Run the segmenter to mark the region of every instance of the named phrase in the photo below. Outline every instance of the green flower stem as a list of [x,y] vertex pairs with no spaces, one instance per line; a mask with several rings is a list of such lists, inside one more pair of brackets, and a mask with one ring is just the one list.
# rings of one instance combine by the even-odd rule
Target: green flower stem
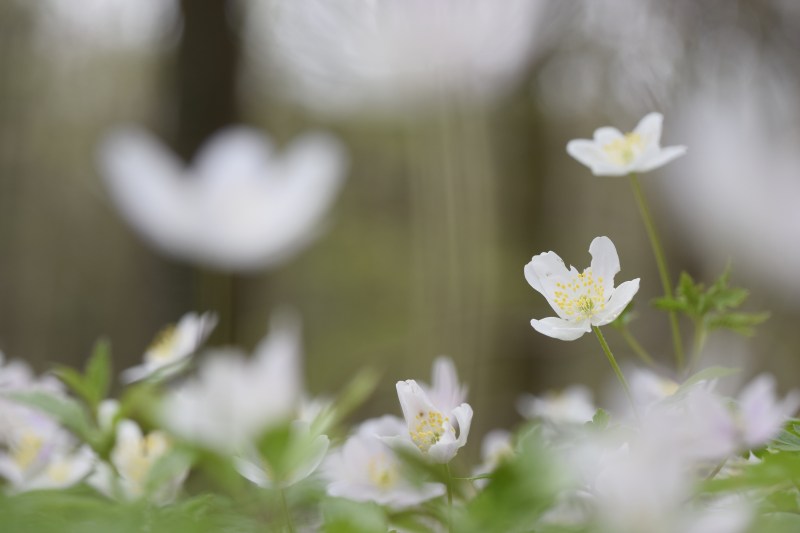
[[448,524],[448,531],[453,532],[452,516],[453,494],[452,483],[453,485],[453,477],[450,470],[449,463],[445,463],[444,466],[447,480],[446,487],[447,491],[448,509],[448,514],[447,518]]
[[[629,174],[630,183],[654,253],[664,291],[666,297],[673,297],[673,291],[667,266],[662,247],[645,198],[636,174]],[[677,368],[680,373],[683,369],[685,362],[682,341],[677,316],[673,310],[668,312],[671,329]]]
[[280,495],[284,515],[288,533],[294,533],[294,528],[286,498],[284,489],[280,489]]
[[700,360],[700,356],[704,348],[707,335],[707,331],[702,318],[695,321],[695,328],[692,346],[692,352],[689,367],[690,370],[695,368]]
[[638,412],[629,387],[627,382],[599,327],[595,326],[591,326],[595,333],[607,358],[623,388],[626,395],[630,403],[634,413],[638,417]]
[[644,363],[653,368],[656,368],[656,363],[650,355],[634,337],[630,332],[626,325],[618,329],[619,330],[623,338],[632,350]]

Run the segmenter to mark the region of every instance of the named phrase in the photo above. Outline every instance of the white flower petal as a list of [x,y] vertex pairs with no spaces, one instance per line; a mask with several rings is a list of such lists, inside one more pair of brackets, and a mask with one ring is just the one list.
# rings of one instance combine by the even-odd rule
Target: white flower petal
[[566,148],[568,154],[582,164],[591,168],[601,167],[608,164],[607,158],[601,147],[593,141],[582,139],[577,139],[569,141]]
[[612,294],[604,310],[597,313],[592,319],[592,324],[596,326],[601,326],[610,323],[618,317],[633,298],[639,289],[640,279],[636,279],[624,282],[614,289]]
[[659,146],[660,144],[663,120],[663,115],[657,112],[651,112],[641,119],[635,128],[634,133],[639,134],[646,146]]
[[427,392],[430,399],[437,408],[442,411],[450,412],[466,400],[467,388],[459,383],[455,366],[451,358],[442,356],[435,359],[433,367],[432,386]]
[[534,329],[540,333],[558,339],[567,341],[576,340],[585,333],[591,331],[591,325],[588,320],[574,321],[570,321],[554,317],[537,320],[531,320],[531,324]]
[[556,313],[562,318],[566,319],[566,315],[554,301],[557,288],[556,283],[565,283],[569,281],[573,275],[577,274],[574,268],[568,271],[563,261],[556,253],[551,251],[534,256],[530,262],[524,268],[525,278],[532,287],[543,295]]
[[597,237],[591,242],[589,250],[592,257],[591,266],[591,270],[595,280],[603,279],[602,285],[607,294],[614,289],[614,277],[620,270],[620,264],[618,255],[615,247],[613,243],[608,237]]
[[602,127],[595,130],[593,137],[594,142],[602,149],[603,146],[623,138],[625,136],[617,128],[611,127]]
[[652,156],[642,160],[637,166],[636,170],[640,172],[647,172],[660,167],[685,154],[688,149],[684,146],[673,146],[669,147],[663,148]]

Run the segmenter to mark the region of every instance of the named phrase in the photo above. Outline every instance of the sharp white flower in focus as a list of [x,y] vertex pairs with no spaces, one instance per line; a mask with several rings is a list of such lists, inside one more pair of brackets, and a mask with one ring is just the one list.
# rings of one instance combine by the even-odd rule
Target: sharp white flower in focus
[[595,130],[593,140],[578,139],[570,141],[567,145],[567,152],[581,163],[589,167],[595,176],[623,176],[628,174],[648,172],[664,165],[686,153],[686,146],[660,147],[663,115],[653,112],[643,117],[634,130],[624,134],[614,127],[603,127]]
[[238,453],[249,450],[254,440],[269,428],[292,420],[299,404],[302,392],[300,365],[300,345],[299,320],[294,316],[280,315],[273,318],[270,332],[259,344],[251,358],[234,349],[216,350],[200,364],[197,376],[169,393],[163,402],[161,416],[164,426],[181,438],[223,453]]
[[199,347],[207,338],[217,323],[217,316],[213,313],[205,313],[201,315],[194,313],[188,313],[182,317],[178,324],[169,326],[159,333],[144,355],[144,363],[126,370],[122,374],[123,382],[128,383],[144,379],[162,371],[162,375],[171,374],[181,369],[182,365]]
[[336,196],[344,176],[345,158],[343,148],[336,139],[322,133],[308,134],[296,140],[280,154],[276,154],[269,140],[256,130],[240,127],[226,129],[214,135],[198,153],[192,165],[188,168],[173,153],[150,134],[138,128],[126,127],[113,132],[103,144],[100,155],[100,164],[110,195],[125,219],[151,244],[168,255],[222,270],[251,270],[275,265],[288,259],[312,241],[320,232],[320,224]]
[[541,33],[537,30],[548,2],[539,0],[505,0],[500,4],[493,0],[439,0],[435,3],[425,0],[265,0],[260,6],[264,10],[248,16],[254,51],[263,49],[272,55],[281,72],[277,78],[287,80],[291,96],[315,109],[327,112],[351,112],[366,109],[392,113],[455,95],[465,99],[487,99],[510,84],[534,53]]
[[408,439],[406,423],[396,417],[388,415],[380,418],[368,420],[361,424],[355,433],[349,437],[342,447],[334,451],[325,463],[325,475],[328,480],[327,492],[330,496],[346,498],[357,501],[371,501],[396,509],[406,508],[445,494],[445,488],[442,484],[434,483],[415,484],[405,477],[403,465],[385,439],[390,438]]
[[466,443],[470,428],[473,412],[469,404],[463,403],[451,410],[443,406],[434,404],[422,387],[413,380],[405,380],[396,384],[399,399],[409,434],[413,443],[422,454],[437,463],[448,463]]
[[552,251],[534,256],[524,269],[525,278],[531,286],[545,297],[558,316],[539,320],[532,320],[531,325],[540,333],[562,340],[574,340],[591,331],[592,326],[601,326],[612,322],[625,308],[639,289],[639,278],[625,282],[614,288],[614,277],[621,269],[615,246],[608,237],[597,237],[592,242],[589,249],[592,259],[591,266],[582,272],[571,266],[569,271],[560,257]]

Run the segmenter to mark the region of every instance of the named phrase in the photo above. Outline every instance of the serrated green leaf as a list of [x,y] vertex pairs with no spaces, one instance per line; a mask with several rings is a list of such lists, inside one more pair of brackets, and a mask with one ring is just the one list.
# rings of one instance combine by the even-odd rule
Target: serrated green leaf
[[778,450],[794,452],[800,451],[800,437],[785,430],[783,430],[779,436],[770,444],[770,447]]

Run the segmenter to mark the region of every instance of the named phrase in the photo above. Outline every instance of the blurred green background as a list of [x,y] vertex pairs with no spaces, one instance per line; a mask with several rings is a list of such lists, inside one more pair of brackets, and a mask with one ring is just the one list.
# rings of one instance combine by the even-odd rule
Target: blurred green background
[[[772,317],[755,338],[740,342],[730,334],[717,333],[708,347],[709,362],[777,372],[784,387],[797,384],[800,250],[800,7],[792,0],[636,1],[554,2],[539,25],[538,50],[517,83],[487,106],[466,109],[445,105],[431,112],[396,120],[368,116],[334,118],[313,115],[283,97],[263,68],[262,53],[243,37],[249,2],[183,0],[0,0],[0,350],[44,370],[54,361],[81,365],[98,336],[111,338],[118,371],[135,364],[157,331],[189,310],[219,309],[223,320],[210,345],[235,342],[249,349],[266,331],[270,311],[281,305],[294,307],[303,315],[308,389],[314,394],[335,393],[365,365],[384,371],[379,390],[360,415],[399,412],[393,384],[401,378],[429,379],[431,359],[440,354],[452,355],[469,386],[477,433],[518,422],[514,404],[518,395],[587,382],[601,397],[611,375],[596,343],[588,336],[569,344],[541,336],[528,325],[530,319],[552,315],[547,303],[525,281],[521,270],[534,254],[551,249],[581,269],[589,264],[588,244],[596,235],[609,235],[617,246],[623,266],[618,281],[642,277],[634,333],[667,369],[672,361],[667,319],[646,304],[660,294],[657,270],[626,179],[598,178],[566,155],[565,143],[606,124],[629,130],[650,110],[665,113],[664,145],[688,144],[689,155],[642,178],[666,246],[674,279],[682,269],[711,282],[731,260],[734,282],[752,289],[748,310],[772,310]],[[112,126],[127,122],[141,123],[156,132],[188,160],[209,133],[232,122],[257,126],[283,143],[307,129],[322,128],[340,135],[350,152],[350,174],[324,234],[314,245],[278,270],[230,278],[159,256],[127,227],[112,207],[95,166],[97,144]],[[635,361],[615,331],[606,334],[620,361]]]

